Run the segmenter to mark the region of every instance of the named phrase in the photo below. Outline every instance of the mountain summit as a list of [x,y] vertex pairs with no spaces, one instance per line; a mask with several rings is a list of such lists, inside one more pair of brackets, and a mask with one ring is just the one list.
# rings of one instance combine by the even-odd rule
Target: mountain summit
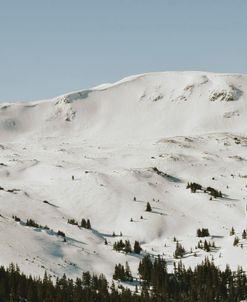
[[247,127],[245,122],[247,111],[246,99],[247,75],[234,75],[199,72],[164,72],[139,75],[126,78],[114,84],[107,84],[88,90],[71,93],[46,101],[29,103],[5,104],[0,107],[0,139],[3,140],[26,136],[44,137],[48,135],[71,135],[97,139],[126,141],[130,140],[135,141],[139,139],[155,139],[169,136],[186,135],[215,132],[224,132],[228,131],[246,133]]
[[[129,252],[130,246],[141,247],[143,255],[149,253],[154,256],[161,255],[166,259],[171,270],[176,259],[176,239],[183,246],[185,255],[182,260],[186,266],[194,266],[206,257],[212,257],[221,268],[227,263],[235,270],[239,264],[246,270],[247,242],[241,235],[246,226],[247,160],[246,148],[247,144],[247,75],[218,74],[203,72],[165,72],[132,76],[113,84],[106,84],[87,90],[67,94],[48,100],[26,103],[0,104],[0,244],[2,264],[17,263],[23,272],[40,275],[47,271],[49,275],[76,277],[86,270],[97,273],[104,273],[111,280],[115,264],[128,262],[135,277],[140,256]],[[198,234],[204,234],[212,247],[202,248]],[[124,253],[119,246],[120,239],[128,243],[128,252]],[[240,240],[235,243],[232,228]]]

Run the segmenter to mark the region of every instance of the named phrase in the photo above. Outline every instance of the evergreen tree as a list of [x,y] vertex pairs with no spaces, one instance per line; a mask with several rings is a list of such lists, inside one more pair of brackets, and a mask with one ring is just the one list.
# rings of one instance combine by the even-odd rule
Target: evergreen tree
[[149,202],[147,202],[146,206],[146,210],[147,212],[151,212],[152,210],[151,206]]
[[68,224],[77,225],[78,225],[78,222],[74,219],[68,219]]
[[231,236],[235,235],[235,231],[233,227],[232,227],[230,231],[230,236]]
[[125,245],[124,249],[125,253],[131,253],[132,251],[131,245],[129,240],[127,240],[125,241]]
[[184,248],[181,244],[177,242],[176,245],[176,247],[174,255],[175,258],[182,258],[186,252]]
[[16,222],[20,222],[22,220],[17,216],[12,216],[12,217]]
[[58,236],[65,237],[65,233],[62,231],[58,230],[57,234]]
[[82,277],[82,285],[85,287],[90,287],[91,283],[91,278],[92,278],[89,272],[83,272]]
[[40,224],[38,224],[32,219],[27,219],[26,226],[37,228],[41,227],[38,225]]
[[236,236],[235,236],[233,244],[233,246],[237,246],[239,242],[239,238]]
[[140,254],[140,253],[142,249],[139,242],[137,241],[135,241],[134,244],[134,253],[139,254]]
[[129,281],[133,281],[132,273],[131,272],[128,262],[126,262],[125,267],[125,275],[127,280]]
[[83,228],[86,228],[87,224],[87,221],[83,218],[81,221],[81,225],[79,225]]
[[116,280],[127,281],[127,278],[126,278],[124,266],[120,264],[119,264],[115,266],[115,270],[113,275],[113,279]]
[[210,236],[208,229],[204,228],[200,229],[197,229],[197,237],[206,237]]
[[189,189],[190,187],[191,193],[196,193],[197,190],[202,190],[202,186],[200,184],[194,183],[188,183],[186,189]]
[[205,239],[204,244],[204,245],[203,249],[207,252],[211,251],[210,250],[210,243],[208,243]]
[[119,241],[114,243],[113,245],[113,249],[119,252],[119,251],[123,251],[125,248],[125,243],[121,240]]
[[145,255],[139,264],[138,271],[139,274],[141,279],[147,281],[145,282],[150,283],[151,279],[151,276],[153,265],[149,255]]
[[86,229],[91,229],[91,224],[89,219],[87,219],[86,224]]

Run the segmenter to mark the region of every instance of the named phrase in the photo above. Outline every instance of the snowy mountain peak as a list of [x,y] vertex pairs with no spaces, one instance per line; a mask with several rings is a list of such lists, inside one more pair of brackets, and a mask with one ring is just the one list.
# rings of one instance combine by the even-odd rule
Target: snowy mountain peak
[[[166,258],[171,270],[174,262],[175,236],[186,249],[186,256],[182,260],[186,266],[198,264],[207,256],[214,257],[216,264],[223,267],[227,262],[234,268],[241,264],[246,269],[247,242],[243,238],[237,247],[233,245],[233,238],[229,234],[233,226],[239,238],[246,225],[246,197],[247,95],[247,76],[208,73],[204,72],[167,72],[140,75],[126,78],[114,84],[107,84],[90,89],[71,93],[41,102],[6,104],[0,105],[0,234],[1,264],[18,263],[23,271],[41,275],[45,270],[53,276],[62,276],[64,272],[71,277],[76,277],[86,270],[105,274],[111,278],[115,264],[128,262],[136,276],[139,257],[133,254],[126,255],[113,250],[114,243],[119,240],[139,241],[144,252],[154,256],[160,254]],[[208,252],[198,247],[197,228],[208,228],[210,233],[208,240],[214,241],[216,247]],[[92,230],[79,226],[82,220],[90,219]],[[147,212],[147,203],[152,207]]]
[[32,134],[42,136],[48,133],[62,136],[64,132],[77,136],[103,138],[113,138],[121,140],[132,138],[152,139],[154,136],[158,139],[166,136],[198,134],[207,132],[230,131],[243,133],[246,129],[245,119],[247,112],[246,97],[247,77],[243,75],[231,75],[196,72],[166,72],[146,74],[126,78],[114,84],[82,91],[66,94],[45,102],[1,105],[0,110],[0,139]]

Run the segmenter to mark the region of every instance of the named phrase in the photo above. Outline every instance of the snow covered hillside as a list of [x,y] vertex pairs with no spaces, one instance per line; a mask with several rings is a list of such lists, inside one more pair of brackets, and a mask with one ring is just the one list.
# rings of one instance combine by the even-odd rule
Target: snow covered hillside
[[[134,276],[141,256],[133,253],[127,254],[113,250],[113,243],[120,240],[139,241],[144,253],[148,252],[154,255],[163,255],[172,270],[176,244],[174,237],[184,246],[186,252],[182,260],[186,265],[194,265],[201,262],[205,257],[214,258],[215,263],[221,267],[229,264],[235,270],[239,264],[247,270],[247,239],[242,239],[242,232],[246,228],[247,180],[247,76],[198,72],[168,72],[133,76],[113,84],[105,84],[89,90],[71,93],[50,100],[28,103],[0,104],[0,264],[18,263],[24,272],[39,275],[46,271],[53,276],[60,276],[64,273],[71,277],[80,276],[82,272],[87,270],[112,276],[115,264],[128,262]],[[92,229],[85,229],[68,223],[68,219],[74,219],[80,223],[82,218],[90,219]],[[197,247],[200,239],[210,242],[215,245],[209,252]],[[198,228],[208,228],[210,236],[198,239],[196,232]],[[202,184],[202,188],[192,194],[186,183]],[[32,219],[42,227],[30,227],[26,225],[26,219]],[[208,187],[222,192],[222,197],[211,196]],[[57,234],[58,229],[66,234],[66,240]],[[147,202],[151,204],[152,212],[145,211]],[[234,237],[239,237],[239,242],[233,247]],[[230,236],[230,231],[234,226],[235,235]]]

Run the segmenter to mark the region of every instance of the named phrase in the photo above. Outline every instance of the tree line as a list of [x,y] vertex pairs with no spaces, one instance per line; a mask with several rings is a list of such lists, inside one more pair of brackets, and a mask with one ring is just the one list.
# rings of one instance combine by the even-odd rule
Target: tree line
[[[42,279],[24,275],[17,265],[11,264],[8,268],[0,267],[0,302],[6,302],[81,302],[181,302],[209,302],[214,301],[221,302],[238,302],[247,299],[247,278],[245,272],[240,268],[235,272],[231,271],[228,265],[224,270],[220,270],[213,262],[206,259],[202,264],[198,265],[193,269],[184,267],[181,262],[175,263],[173,273],[168,273],[166,261],[159,256],[153,261],[149,255],[145,255],[139,264],[138,272],[140,278],[135,281],[136,287],[136,291],[131,291],[120,284],[116,285],[114,282],[110,285],[104,275],[95,275],[88,272],[84,272],[81,277],[74,280],[68,278],[64,275],[53,282],[46,272]],[[122,279],[125,281],[132,282],[132,276],[127,262],[125,266],[120,265],[116,265],[113,277],[115,280]]]

